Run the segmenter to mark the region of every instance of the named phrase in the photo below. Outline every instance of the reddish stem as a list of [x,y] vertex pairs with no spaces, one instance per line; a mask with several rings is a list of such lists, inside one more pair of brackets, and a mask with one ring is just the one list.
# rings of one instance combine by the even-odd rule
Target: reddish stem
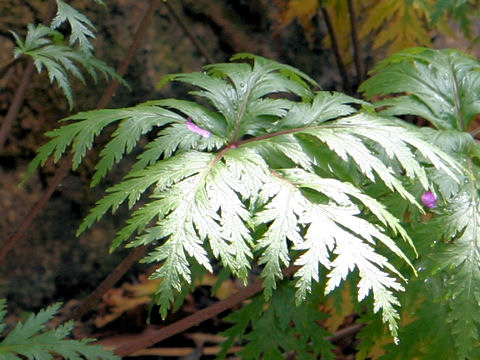
[[179,15],[174,6],[171,5],[169,1],[164,1],[163,3],[167,8],[169,12],[174,19],[179,25],[193,44],[204,58],[210,63],[214,63],[215,61],[206,48],[197,38],[187,25],[180,15]]
[[[144,36],[159,5],[161,0],[152,0],[148,8],[145,13],[143,18],[131,44],[121,63],[120,64],[117,69],[117,73],[122,77],[126,72],[133,59],[134,56]],[[101,99],[99,101],[96,108],[99,109],[106,107],[115,93],[118,88],[119,84],[118,80],[112,80],[109,85]]]
[[[158,342],[180,333],[233,307],[239,304],[243,301],[261,292],[263,288],[263,279],[250,285],[244,289],[224,300],[220,301],[163,328],[151,331],[147,331],[141,334],[132,337],[122,345],[115,350],[115,354],[123,357],[131,354],[137,351],[151,346]],[[283,273],[286,277],[290,276],[299,268],[296,266],[292,266],[285,269]]]
[[38,201],[33,206],[21,224],[17,228],[15,232],[11,235],[0,249],[0,263],[2,262],[15,245],[19,244],[26,231],[43,208],[47,203],[51,196],[63,179],[68,173],[70,169],[71,163],[70,157],[65,159],[50,182],[47,188]]
[[71,320],[79,320],[101,299],[103,295],[119,281],[128,270],[144,256],[147,246],[144,246],[136,248],[130,252],[128,256],[119,264],[115,268],[97,287],[97,288],[74,309],[64,314],[60,317],[54,318],[49,325],[55,327],[62,323]]

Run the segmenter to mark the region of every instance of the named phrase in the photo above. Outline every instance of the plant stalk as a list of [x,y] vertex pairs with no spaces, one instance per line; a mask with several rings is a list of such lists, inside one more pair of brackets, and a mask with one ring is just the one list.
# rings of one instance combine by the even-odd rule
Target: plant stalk
[[190,29],[180,15],[179,15],[174,6],[172,6],[168,0],[167,1],[163,1],[163,3],[167,8],[169,12],[185,33],[202,56],[206,59],[208,63],[215,63],[214,59],[204,45],[197,39],[195,35]]
[[19,86],[16,91],[13,99],[6,116],[4,120],[0,129],[0,153],[3,152],[8,136],[16,118],[17,118],[26,95],[27,90],[30,84],[34,69],[34,63],[32,59],[30,59],[27,64],[20,82]]
[[[133,337],[115,350],[115,354],[123,357],[131,354],[139,350],[147,348],[163,340],[180,333],[233,307],[239,304],[243,301],[261,292],[263,288],[263,280],[259,280],[224,300],[220,301],[184,318],[158,330],[148,331]],[[298,268],[297,266],[291,266],[282,271],[285,277],[291,276]]]
[[[132,42],[128,50],[120,64],[117,69],[117,73],[121,76],[125,75],[126,71],[133,60],[133,58],[146,32],[159,5],[161,0],[152,0],[144,15],[144,16],[139,26]],[[101,109],[107,106],[111,99],[113,97],[119,86],[118,80],[114,80],[110,82],[110,83],[104,94],[97,104],[96,108]]]
[[19,58],[14,58],[5,63],[0,66],[0,80],[7,74],[10,69],[14,65],[21,59]]
[[353,0],[348,0],[347,5],[348,3],[348,7],[351,29],[352,42],[353,46],[354,58],[358,84],[360,84],[364,81],[365,77],[365,72],[364,65],[362,59],[361,53],[361,49],[359,41],[355,9]]
[[49,183],[47,188],[39,199],[32,207],[22,222],[11,236],[7,240],[4,245],[0,249],[0,263],[4,260],[10,251],[21,242],[22,238],[31,224],[44,207],[58,186],[68,173],[71,166],[71,157],[69,157],[64,159],[61,165],[57,170],[55,175]]
[[335,58],[341,79],[342,79],[342,85],[346,92],[351,92],[351,88],[345,64],[342,59],[339,48],[337,39],[327,8],[321,5],[320,9],[331,41],[332,48]]
[[127,257],[118,264],[115,268],[96,288],[96,289],[75,308],[67,313],[53,319],[48,325],[55,327],[70,320],[78,321],[100,300],[105,293],[117,283],[130,268],[144,256],[147,246],[141,246],[131,251]]

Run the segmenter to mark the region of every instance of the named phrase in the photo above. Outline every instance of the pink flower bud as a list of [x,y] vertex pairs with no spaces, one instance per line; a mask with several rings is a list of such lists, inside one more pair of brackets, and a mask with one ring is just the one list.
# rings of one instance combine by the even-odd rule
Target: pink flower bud
[[431,208],[435,208],[438,199],[436,195],[431,191],[426,191],[428,192],[423,193],[421,197],[421,200],[426,207]]
[[193,132],[200,135],[205,138],[209,138],[211,136],[211,132],[205,129],[200,128],[198,125],[194,124],[191,118],[189,117],[187,120],[186,124],[188,129]]

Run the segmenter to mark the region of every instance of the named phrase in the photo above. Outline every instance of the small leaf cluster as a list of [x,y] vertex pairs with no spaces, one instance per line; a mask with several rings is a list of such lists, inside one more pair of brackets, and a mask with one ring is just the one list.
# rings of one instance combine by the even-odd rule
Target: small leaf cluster
[[294,275],[296,304],[300,304],[309,298],[314,283],[325,282],[325,293],[331,293],[352,273],[356,274],[359,302],[371,296],[374,312],[380,314],[393,335],[397,336],[399,315],[397,294],[404,289],[404,277],[393,263],[398,258],[410,268],[406,273],[415,271],[404,249],[414,252],[413,243],[401,223],[383,204],[365,191],[372,184],[380,183],[403,202],[423,211],[417,196],[409,191],[401,179],[417,182],[426,192],[432,185],[426,169],[441,171],[456,180],[459,168],[449,155],[425,141],[417,130],[395,119],[377,114],[370,103],[340,93],[315,90],[318,86],[313,79],[293,67],[250,54],[239,54],[232,58],[232,62],[210,65],[200,72],[172,75],[166,80],[183,82],[196,88],[191,93],[197,101],[174,99],[153,100],[130,108],[82,112],[64,119],[67,124],[46,134],[52,139],[40,149],[30,168],[29,173],[52,156],[56,162],[70,147],[74,168],[78,167],[96,138],[106,126],[118,124],[110,140],[101,151],[92,182],[95,186],[118,162],[134,149],[142,136],[156,129],[158,133],[145,147],[130,171],[121,182],[111,187],[80,225],[79,234],[101,219],[107,211],[115,211],[125,202],[133,213],[114,241],[112,249],[126,242],[128,246],[152,245],[153,249],[143,261],[161,264],[152,277],[163,279],[154,298],[165,316],[176,296],[192,278],[191,266],[197,264],[211,272],[217,263],[245,282],[252,268],[261,267],[265,297],[270,298],[282,276],[282,269],[292,264],[298,267]]
[[[54,359],[55,356],[60,356],[64,359],[70,360],[89,359],[119,360],[120,358],[99,345],[91,345],[92,339],[73,340],[68,338],[73,329],[73,322],[70,322],[53,329],[46,330],[47,321],[51,320],[60,307],[60,304],[56,304],[42,310],[37,314],[31,315],[25,323],[18,323],[16,327],[9,332],[4,338],[0,340],[0,358],[4,360],[18,360],[22,359],[37,360],[47,360]],[[5,299],[0,299],[0,321],[2,322],[6,314],[6,310]],[[3,323],[0,323],[0,335],[6,329],[7,325]]]
[[[61,0],[56,0],[57,12],[50,26],[29,24],[27,28],[25,39],[12,31],[16,44],[14,51],[14,57],[28,56],[32,58],[39,74],[45,67],[51,83],[56,83],[63,92],[68,101],[70,108],[73,108],[73,96],[69,79],[69,74],[80,80],[85,84],[85,79],[79,67],[80,64],[96,83],[100,72],[107,79],[115,79],[128,87],[127,83],[107,64],[93,56],[93,45],[90,40],[95,39],[95,27],[87,17],[71,6]],[[63,23],[68,23],[71,33],[66,44],[62,33],[57,30]],[[96,2],[104,5],[102,0]]]

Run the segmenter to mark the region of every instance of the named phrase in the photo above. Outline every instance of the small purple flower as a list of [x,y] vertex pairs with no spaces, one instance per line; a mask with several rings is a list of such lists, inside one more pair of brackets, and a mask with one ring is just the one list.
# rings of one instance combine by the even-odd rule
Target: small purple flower
[[426,207],[431,208],[435,208],[438,199],[436,195],[431,191],[426,191],[428,192],[423,193],[421,197],[421,200]]
[[198,125],[194,124],[191,118],[189,117],[187,120],[186,124],[188,129],[193,132],[200,135],[205,138],[209,138],[211,136],[211,132],[205,129],[200,128]]

